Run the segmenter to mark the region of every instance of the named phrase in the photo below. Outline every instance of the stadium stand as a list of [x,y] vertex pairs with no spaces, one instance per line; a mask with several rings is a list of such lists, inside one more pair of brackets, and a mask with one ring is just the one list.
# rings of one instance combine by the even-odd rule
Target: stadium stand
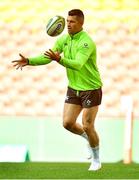
[[[34,56],[51,47],[55,40],[55,38],[48,37],[45,32],[45,25],[48,18],[56,14],[60,14],[65,16],[68,10],[77,7],[83,9],[86,14],[86,21],[84,27],[92,36],[97,45],[98,51],[98,62],[103,82],[103,89],[104,95],[99,115],[101,117],[119,117],[123,116],[120,105],[120,99],[122,95],[130,95],[133,97],[134,105],[134,113],[136,117],[139,117],[139,98],[138,94],[139,90],[139,75],[138,77],[139,68],[138,64],[139,58],[139,0],[92,0],[81,1],[77,0],[72,4],[65,0],[61,1],[61,4],[58,0],[54,1],[43,0],[37,1],[0,0],[0,35],[0,82],[0,115],[45,116],[62,116],[62,108],[65,95],[67,82],[64,68],[59,66],[55,63],[52,63],[46,66],[32,67],[27,67],[22,71],[17,71],[11,66],[11,61],[18,58],[18,53],[22,53],[26,56]],[[48,7],[54,7],[51,9]]]

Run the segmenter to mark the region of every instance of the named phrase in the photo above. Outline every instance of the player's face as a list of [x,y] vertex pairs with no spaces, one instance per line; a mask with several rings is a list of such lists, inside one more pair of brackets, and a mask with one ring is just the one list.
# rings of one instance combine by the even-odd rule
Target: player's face
[[68,16],[67,19],[67,25],[68,33],[70,34],[74,34],[82,30],[83,22],[76,16]]

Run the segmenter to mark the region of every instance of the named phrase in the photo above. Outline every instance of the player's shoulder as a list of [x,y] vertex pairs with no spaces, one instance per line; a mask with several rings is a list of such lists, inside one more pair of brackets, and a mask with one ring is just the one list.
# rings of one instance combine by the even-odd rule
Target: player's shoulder
[[83,36],[85,39],[89,39],[87,40],[93,41],[93,39],[91,35],[86,31],[83,31]]
[[58,37],[57,41],[62,43],[66,41],[68,37],[68,34],[63,34],[59,37]]
[[97,46],[96,45],[93,39],[89,33],[85,31],[84,30],[81,38],[82,40],[80,41],[84,42],[84,41],[93,46]]
[[60,35],[58,39],[59,39],[62,40],[60,39],[65,39],[70,35],[66,34],[61,34],[63,35]]

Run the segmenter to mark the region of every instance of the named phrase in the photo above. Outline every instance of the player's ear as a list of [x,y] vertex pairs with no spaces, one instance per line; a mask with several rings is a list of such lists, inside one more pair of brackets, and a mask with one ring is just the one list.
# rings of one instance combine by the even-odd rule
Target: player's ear
[[84,23],[84,19],[80,17],[77,17],[78,22],[81,24],[82,27]]

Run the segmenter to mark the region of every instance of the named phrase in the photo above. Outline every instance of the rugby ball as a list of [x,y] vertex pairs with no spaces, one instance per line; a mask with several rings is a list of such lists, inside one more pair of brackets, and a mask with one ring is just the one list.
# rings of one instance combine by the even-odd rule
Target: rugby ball
[[63,31],[65,27],[65,19],[61,16],[57,16],[59,15],[55,16],[49,20],[46,26],[46,32],[48,35],[53,37],[61,34]]

